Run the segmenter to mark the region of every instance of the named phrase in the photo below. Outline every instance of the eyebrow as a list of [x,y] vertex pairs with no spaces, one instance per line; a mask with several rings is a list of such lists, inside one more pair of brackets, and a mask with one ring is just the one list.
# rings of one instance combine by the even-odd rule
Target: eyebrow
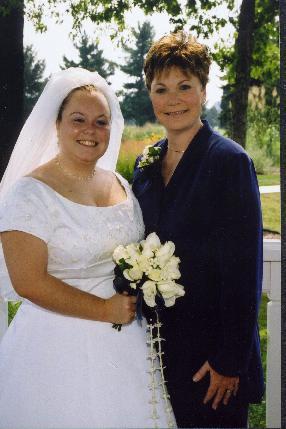
[[[84,116],[84,113],[75,111],[76,112],[72,112],[71,111],[70,116],[74,114],[79,114],[83,116]],[[102,114],[98,116],[99,118],[102,117],[107,117],[108,119],[108,116],[106,114]]]
[[[185,79],[179,82],[178,83],[178,84],[182,84],[184,82],[190,82],[190,79]],[[154,85],[159,85],[166,86],[164,83],[158,82]]]

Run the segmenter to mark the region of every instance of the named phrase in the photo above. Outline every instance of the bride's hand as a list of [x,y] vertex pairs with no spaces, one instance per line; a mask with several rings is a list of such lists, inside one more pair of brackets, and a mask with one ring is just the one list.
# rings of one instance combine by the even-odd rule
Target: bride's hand
[[131,322],[135,318],[136,306],[136,297],[132,296],[123,295],[117,293],[110,298],[105,300],[105,321],[116,324],[125,324]]

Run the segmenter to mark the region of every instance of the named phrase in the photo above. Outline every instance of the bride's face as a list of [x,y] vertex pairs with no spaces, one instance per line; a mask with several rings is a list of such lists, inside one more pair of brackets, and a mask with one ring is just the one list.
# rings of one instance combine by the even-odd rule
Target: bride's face
[[110,111],[108,103],[105,97],[101,92],[94,90],[90,91],[84,90],[77,90],[72,94],[64,108],[61,117],[57,122],[57,130],[59,146],[62,155],[74,160],[79,160],[87,162],[95,162],[104,154],[108,146],[110,134]]

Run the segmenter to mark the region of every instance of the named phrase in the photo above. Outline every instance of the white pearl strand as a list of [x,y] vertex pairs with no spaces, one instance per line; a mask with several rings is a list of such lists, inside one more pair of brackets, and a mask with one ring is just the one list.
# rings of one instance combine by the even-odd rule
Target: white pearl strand
[[[161,342],[166,340],[160,336],[160,328],[162,324],[159,320],[159,316],[156,310],[156,324],[147,324],[147,332],[149,332],[149,338],[146,343],[150,345],[150,352],[148,358],[150,361],[150,371],[151,381],[149,387],[152,392],[152,398],[150,402],[152,406],[152,412],[151,416],[154,421],[154,428],[158,429],[157,421],[159,418],[157,411],[156,404],[158,403],[157,398],[157,394],[158,384],[156,378],[156,371],[160,372],[161,381],[159,384],[161,387],[162,392],[162,397],[165,403],[165,409],[167,417],[168,428],[176,428],[175,424],[174,419],[172,415],[172,409],[170,405],[169,399],[170,397],[167,391],[166,385],[166,381],[164,375],[164,370],[162,358],[163,352],[162,353]],[[155,363],[157,356],[159,361],[159,366],[156,368]],[[157,335],[155,338],[152,330],[157,329]],[[156,341],[158,344],[158,351],[157,353],[155,345]]]

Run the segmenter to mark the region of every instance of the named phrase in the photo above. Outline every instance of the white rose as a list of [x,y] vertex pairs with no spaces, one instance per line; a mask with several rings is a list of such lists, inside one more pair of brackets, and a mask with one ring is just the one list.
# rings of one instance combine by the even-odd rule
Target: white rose
[[183,286],[178,284],[173,281],[167,281],[169,282],[160,281],[162,282],[158,282],[157,286],[159,291],[161,294],[165,302],[166,307],[168,307],[174,305],[175,303],[176,298],[181,297],[179,296],[184,296],[185,292]]
[[143,274],[142,269],[141,271],[137,264],[136,265],[129,269],[125,269],[123,272],[124,277],[128,280],[133,282],[134,281],[140,280],[142,278]]
[[178,257],[172,256],[165,266],[163,270],[164,279],[175,280],[179,279],[181,276],[181,274],[178,267],[180,260]]
[[175,246],[173,242],[169,241],[156,250],[156,260],[159,266],[162,268],[164,267],[166,263],[167,263],[174,253],[175,249]]
[[120,245],[116,247],[113,253],[113,258],[117,265],[118,263],[119,265],[119,261],[122,259],[126,260],[128,257],[129,256],[127,251],[125,247],[122,245]]
[[146,237],[145,243],[144,245],[151,248],[153,250],[154,250],[158,249],[161,245],[160,239],[159,238],[155,232],[151,233]]
[[144,255],[143,254],[139,256],[138,261],[138,265],[141,270],[146,273],[151,269],[150,263],[148,258]]
[[148,306],[153,307],[156,305],[155,298],[157,291],[156,287],[156,283],[152,281],[148,280],[142,285],[143,294],[144,298],[145,301]]
[[126,246],[126,250],[128,255],[128,263],[133,266],[137,263],[139,256],[140,256],[139,247],[137,243],[132,243]]
[[161,269],[155,269],[153,268],[147,271],[147,273],[148,277],[152,280],[157,282],[163,279],[162,274],[163,274]]
[[137,286],[137,283],[132,282],[134,283],[132,283],[131,281],[130,286],[130,287],[136,290]]
[[152,258],[154,255],[153,250],[146,242],[146,240],[142,240],[140,243],[142,250],[141,255],[146,258]]

